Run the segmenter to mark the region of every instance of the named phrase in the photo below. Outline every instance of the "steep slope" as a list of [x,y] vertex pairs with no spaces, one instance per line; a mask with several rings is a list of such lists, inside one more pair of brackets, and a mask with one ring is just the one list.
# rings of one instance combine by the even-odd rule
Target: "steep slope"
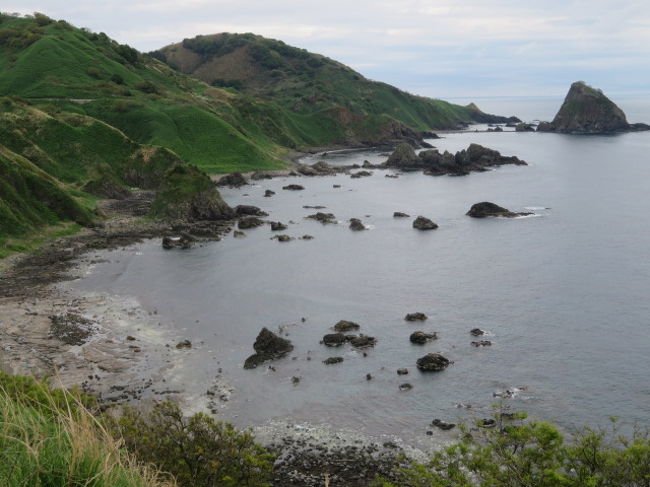
[[600,90],[592,87],[581,81],[572,84],[561,107],[551,123],[543,122],[538,126],[537,131],[583,134],[595,134],[610,133],[634,130],[648,130],[650,127],[644,124],[629,124],[623,111]]
[[237,34],[224,33],[208,36],[200,36],[165,47],[150,54],[182,72],[196,77],[214,86],[233,88],[241,92],[273,101],[286,108],[299,113],[310,113],[335,109],[351,113],[358,117],[389,117],[414,130],[453,128],[460,122],[484,121],[488,122],[503,122],[511,120],[482,113],[475,105],[461,106],[438,100],[412,95],[387,84],[369,80],[347,66],[323,56],[290,46],[281,41],[266,38],[252,34]]

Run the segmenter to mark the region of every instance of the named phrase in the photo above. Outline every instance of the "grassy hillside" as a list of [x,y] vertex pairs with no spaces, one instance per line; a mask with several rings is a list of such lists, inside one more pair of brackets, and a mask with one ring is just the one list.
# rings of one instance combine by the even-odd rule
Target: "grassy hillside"
[[363,116],[388,116],[416,130],[451,128],[461,121],[472,122],[479,113],[473,105],[465,107],[438,100],[412,95],[387,84],[369,80],[345,65],[323,56],[290,46],[281,41],[264,38],[253,34],[235,34],[223,33],[209,36],[199,36],[164,48],[151,54],[182,72],[196,77],[214,86],[227,87],[250,95],[272,100],[284,107],[298,113],[314,113],[334,107],[338,107]]

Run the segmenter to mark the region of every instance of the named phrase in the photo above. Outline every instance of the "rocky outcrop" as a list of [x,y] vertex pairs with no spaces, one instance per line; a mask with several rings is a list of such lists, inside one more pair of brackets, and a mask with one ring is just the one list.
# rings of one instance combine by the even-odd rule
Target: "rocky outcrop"
[[414,321],[424,321],[428,319],[427,315],[421,312],[413,312],[415,313],[410,313],[405,316],[405,320],[413,322]]
[[518,123],[522,121],[514,116],[507,117],[490,114],[483,112],[475,103],[471,103],[466,106],[471,112],[472,120],[479,123]]
[[393,217],[396,218],[408,218],[411,216],[403,212],[399,212],[397,211],[393,213]]
[[345,334],[338,332],[340,333],[333,333],[324,335],[322,341],[323,344],[329,347],[337,347],[343,345],[347,340]]
[[354,348],[365,348],[374,347],[377,342],[376,338],[371,336],[363,335],[356,336],[352,335],[353,336],[346,336],[346,338]]
[[526,162],[521,160],[514,156],[503,156],[498,151],[476,144],[471,144],[468,148],[453,154],[447,151],[441,153],[435,149],[421,151],[418,155],[409,145],[401,144],[389,157],[384,166],[388,168],[395,168],[405,171],[421,171],[425,174],[434,176],[445,175],[466,175],[472,172],[482,172],[491,167],[509,164],[520,165],[526,165]]
[[237,188],[242,186],[248,184],[246,178],[239,172],[233,172],[222,177],[216,182],[217,186],[224,186],[235,187]]
[[274,231],[282,231],[287,229],[288,228],[287,225],[281,222],[271,222],[271,230]]
[[423,230],[430,230],[437,229],[438,225],[431,220],[423,216],[419,216],[414,220],[412,225],[414,229]]
[[268,213],[264,212],[258,207],[251,205],[237,205],[234,210],[237,216],[268,216]]
[[418,369],[422,371],[428,372],[433,371],[435,372],[444,370],[446,368],[450,365],[451,361],[445,357],[439,354],[435,353],[430,353],[418,359],[416,363]]
[[335,331],[340,332],[344,332],[357,330],[361,327],[360,326],[359,324],[351,321],[346,320],[342,320],[337,323],[333,327]]
[[515,131],[518,132],[534,132],[535,130],[534,126],[532,124],[528,123],[520,123],[515,126]]
[[317,212],[317,213],[308,216],[305,218],[312,219],[318,221],[323,224],[336,224],[337,222],[336,218],[334,214],[330,213]]
[[561,107],[552,122],[544,122],[539,124],[537,131],[544,132],[554,132],[576,134],[603,134],[630,131],[650,130],[650,126],[643,124],[629,124],[623,111],[600,90],[592,87],[581,81],[572,84]]
[[467,215],[475,218],[496,217],[500,217],[513,218],[519,216],[524,216],[534,214],[529,212],[513,212],[505,208],[499,206],[491,202],[482,202],[474,204],[466,214]]
[[238,228],[241,230],[255,228],[263,225],[264,221],[257,217],[253,216],[247,216],[240,219],[238,223]]
[[355,218],[351,218],[349,228],[354,231],[362,231],[367,229],[360,219]]
[[260,364],[265,361],[271,360],[282,357],[293,350],[293,346],[289,340],[280,337],[266,328],[263,328],[258,335],[253,347],[256,353],[247,358],[244,364],[244,369],[250,369],[255,368]]

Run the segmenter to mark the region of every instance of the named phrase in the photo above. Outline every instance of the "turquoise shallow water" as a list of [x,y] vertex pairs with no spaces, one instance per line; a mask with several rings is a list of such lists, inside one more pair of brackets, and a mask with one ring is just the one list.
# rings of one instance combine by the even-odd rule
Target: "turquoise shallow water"
[[[528,167],[508,167],[464,177],[430,177],[413,173],[385,179],[385,171],[374,171],[373,177],[280,178],[222,193],[230,204],[256,204],[271,214],[269,219],[290,222],[287,234],[296,237],[310,233],[315,239],[278,243],[267,226],[248,231],[245,240],[226,236],[223,241],[188,251],[163,251],[157,241],[109,254],[110,262],[97,265],[89,276],[73,285],[90,290],[137,296],[145,307],[157,310],[162,321],[197,344],[180,374],[188,390],[200,397],[220,369],[236,390],[220,415],[242,425],[263,423],[273,418],[313,422],[411,438],[422,434],[434,416],[448,420],[489,413],[495,392],[525,386],[508,404],[566,427],[606,423],[610,415],[620,416],[625,424],[648,424],[650,413],[650,299],[650,133],[584,137],[528,133],[462,133],[431,141],[441,149],[460,150],[473,141],[529,161]],[[250,371],[240,368],[262,326],[288,333],[295,346],[293,355],[275,362],[275,371],[262,368]],[[365,356],[348,348],[328,349],[318,342],[340,318],[360,322],[362,332],[378,337],[378,345]],[[533,218],[475,220],[464,215],[472,204],[486,199],[516,211],[535,211]],[[441,374],[420,374],[415,368],[415,359],[428,352],[440,352],[456,362]],[[411,228],[411,219],[393,219],[393,211],[431,217],[441,228],[422,233]],[[303,205],[325,205],[342,223],[325,226],[303,217],[314,212]],[[328,156],[328,160],[341,162],[382,161],[386,157],[367,151]],[[424,346],[410,345],[408,335],[417,329],[439,332],[439,339]],[[488,330],[492,347],[472,348],[469,330],[478,327]],[[430,319],[423,324],[405,323],[403,316],[412,311],[424,311]],[[346,226],[350,217],[360,217],[371,230],[353,233]],[[328,367],[320,362],[331,355],[343,355],[344,363]],[[282,191],[281,186],[292,183],[305,185],[305,192]],[[404,381],[414,385],[409,393],[397,390]],[[397,377],[398,367],[410,368],[407,377]],[[277,191],[273,198],[263,198],[265,188]],[[298,385],[291,384],[291,376],[302,377]],[[469,410],[455,407],[459,403],[473,405]]]

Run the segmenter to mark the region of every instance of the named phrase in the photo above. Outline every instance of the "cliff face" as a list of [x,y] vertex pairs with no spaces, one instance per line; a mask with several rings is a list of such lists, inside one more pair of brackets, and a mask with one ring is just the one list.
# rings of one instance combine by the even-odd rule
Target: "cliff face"
[[643,124],[629,124],[623,111],[600,91],[579,80],[572,84],[568,93],[561,107],[551,123],[544,122],[539,125],[537,130],[542,131],[581,134],[593,134],[612,133],[633,130],[645,130],[650,127]]

